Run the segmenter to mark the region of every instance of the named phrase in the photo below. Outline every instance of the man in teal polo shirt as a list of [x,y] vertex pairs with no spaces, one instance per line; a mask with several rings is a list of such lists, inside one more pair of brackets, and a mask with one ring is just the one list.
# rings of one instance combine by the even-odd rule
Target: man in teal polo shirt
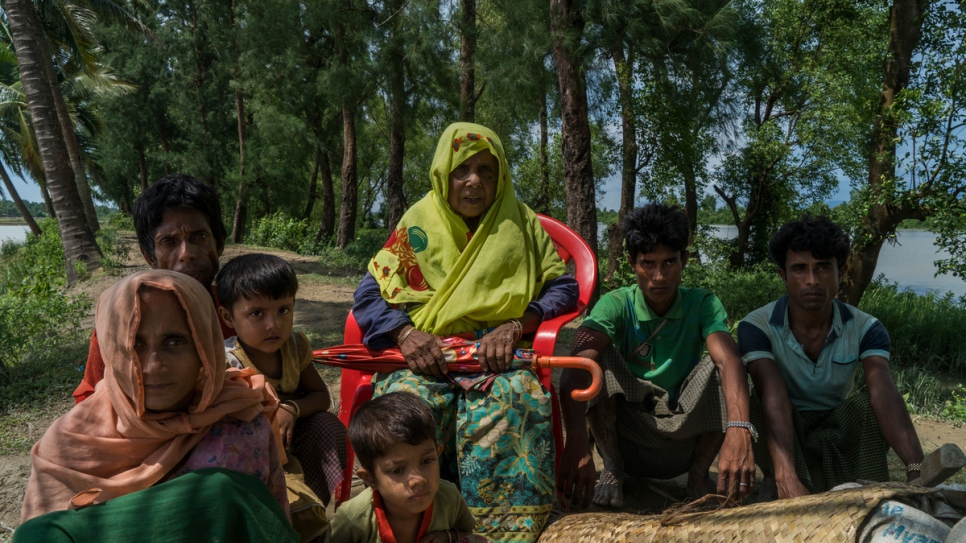
[[[753,489],[755,472],[751,441],[758,434],[749,421],[749,395],[746,374],[726,322],[726,313],[716,295],[703,289],[680,287],[682,272],[688,258],[687,246],[689,235],[687,218],[679,208],[652,203],[629,213],[622,224],[629,261],[637,278],[637,285],[618,289],[603,296],[576,333],[572,354],[597,360],[605,374],[605,387],[589,405],[572,401],[570,391],[587,386],[586,373],[565,369],[561,378],[561,398],[567,437],[557,483],[564,496],[576,504],[592,502],[606,506],[622,506],[624,474],[665,479],[689,472],[687,492],[693,498],[715,491],[742,498]],[[598,481],[593,463],[587,430],[588,423],[604,465]],[[717,487],[709,479],[709,470],[720,449]],[[711,357],[702,360],[705,344]]]
[[[766,429],[767,443],[760,441],[754,446],[759,465],[768,478],[774,476],[779,498],[790,498],[830,489],[839,484],[860,479],[888,481],[886,453],[890,445],[907,467],[907,480],[918,478],[923,452],[903,399],[892,382],[889,366],[890,339],[884,326],[872,316],[836,299],[850,245],[848,234],[826,217],[808,217],[784,225],[772,238],[768,247],[788,292],[784,297],[749,314],[738,326],[738,342],[741,355],[756,388],[752,400],[752,422]],[[862,365],[867,391],[851,394],[858,366]]]

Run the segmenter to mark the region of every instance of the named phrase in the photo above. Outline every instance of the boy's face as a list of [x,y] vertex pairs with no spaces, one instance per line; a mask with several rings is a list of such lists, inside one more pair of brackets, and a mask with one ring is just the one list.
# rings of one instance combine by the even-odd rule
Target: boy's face
[[630,262],[632,268],[637,278],[638,285],[647,304],[655,313],[663,316],[670,308],[673,303],[682,280],[682,274],[687,256],[687,252],[675,251],[664,245],[658,245],[649,253],[638,253],[635,259]]
[[418,516],[430,507],[438,490],[440,477],[438,454],[438,449],[432,438],[414,446],[403,442],[396,442],[384,456],[375,459],[372,472],[360,467],[357,473],[369,486],[378,491],[382,498],[389,517]]
[[245,347],[264,353],[276,353],[289,338],[293,329],[294,311],[294,295],[276,299],[261,295],[257,295],[249,299],[242,297],[238,299],[230,310],[220,306],[219,312],[227,325],[232,328]]

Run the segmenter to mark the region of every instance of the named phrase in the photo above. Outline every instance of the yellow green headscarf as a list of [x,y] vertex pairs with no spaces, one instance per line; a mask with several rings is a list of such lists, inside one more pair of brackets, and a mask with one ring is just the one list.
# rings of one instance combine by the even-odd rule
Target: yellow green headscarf
[[[446,128],[439,140],[430,173],[432,190],[405,213],[385,246],[370,262],[369,271],[377,281],[384,299],[393,304],[404,304],[417,329],[438,335],[444,335],[484,330],[521,316],[529,304],[540,292],[544,283],[565,273],[566,269],[535,213],[516,199],[502,143],[494,132],[480,125],[469,123],[455,123]],[[463,219],[448,204],[449,174],[465,160],[483,150],[488,150],[499,160],[499,177],[494,203],[481,219],[475,234],[470,232]]]

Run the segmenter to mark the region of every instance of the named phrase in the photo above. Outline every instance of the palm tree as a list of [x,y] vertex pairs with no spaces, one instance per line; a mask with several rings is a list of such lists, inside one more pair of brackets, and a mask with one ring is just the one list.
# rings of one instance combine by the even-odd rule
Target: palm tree
[[10,33],[16,52],[22,85],[25,92],[45,176],[57,219],[65,254],[68,284],[73,285],[79,279],[75,264],[85,264],[89,270],[97,267],[102,256],[86,217],[70,163],[70,159],[51,89],[50,72],[45,67],[53,61],[41,21],[31,0],[4,0],[3,4],[6,12]]

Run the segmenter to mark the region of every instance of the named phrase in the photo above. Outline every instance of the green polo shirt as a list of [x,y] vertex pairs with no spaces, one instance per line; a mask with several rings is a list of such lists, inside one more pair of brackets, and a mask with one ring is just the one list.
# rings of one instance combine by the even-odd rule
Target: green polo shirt
[[[729,332],[726,312],[717,296],[705,289],[680,287],[669,311],[663,317],[656,315],[646,303],[638,285],[615,289],[602,297],[582,326],[608,335],[634,375],[642,379],[648,380],[666,390],[674,399],[682,382],[701,359],[707,336],[715,332]],[[645,355],[638,349],[666,319],[666,323],[649,342],[649,352]],[[671,361],[660,374],[644,377],[647,373],[662,367],[666,361]]]
[[799,411],[830,411],[845,401],[853,388],[856,372],[862,360],[871,356],[879,356],[889,360],[891,341],[885,327],[874,317],[838,300],[834,300],[832,326],[817,360],[810,360],[795,337],[788,323],[788,310],[789,296],[785,295],[778,300],[754,311],[744,318],[738,327],[738,347],[745,365],[760,359],[768,359],[774,361],[782,376],[792,406]]

